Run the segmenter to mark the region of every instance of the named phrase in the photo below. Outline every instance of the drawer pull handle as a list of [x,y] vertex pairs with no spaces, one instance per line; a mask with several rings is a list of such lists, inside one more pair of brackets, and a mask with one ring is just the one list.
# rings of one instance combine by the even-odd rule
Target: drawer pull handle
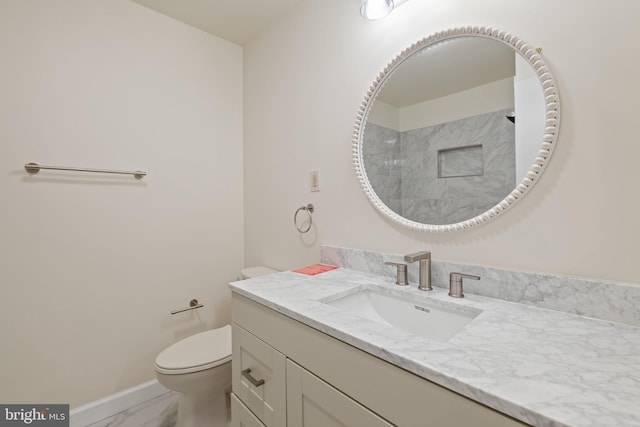
[[241,370],[241,375],[247,379],[253,386],[258,387],[264,384],[265,383],[264,379],[257,380],[250,374],[252,369],[248,368],[242,371]]

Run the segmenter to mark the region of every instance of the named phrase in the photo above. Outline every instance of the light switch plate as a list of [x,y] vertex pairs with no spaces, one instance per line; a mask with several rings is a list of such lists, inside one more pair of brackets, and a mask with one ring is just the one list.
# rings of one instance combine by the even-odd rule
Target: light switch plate
[[316,192],[320,191],[319,176],[319,170],[312,170],[310,173],[310,188],[311,192]]

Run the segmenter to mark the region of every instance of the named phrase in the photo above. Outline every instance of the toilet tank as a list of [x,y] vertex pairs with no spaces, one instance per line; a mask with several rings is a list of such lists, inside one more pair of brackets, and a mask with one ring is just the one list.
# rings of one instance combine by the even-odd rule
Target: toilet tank
[[257,266],[253,267],[246,268],[241,270],[242,278],[243,280],[257,277],[270,274],[276,273],[279,271],[263,266]]

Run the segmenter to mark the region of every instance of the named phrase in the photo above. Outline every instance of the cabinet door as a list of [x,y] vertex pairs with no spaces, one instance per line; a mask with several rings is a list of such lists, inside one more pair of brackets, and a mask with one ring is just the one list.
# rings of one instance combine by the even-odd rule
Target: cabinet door
[[242,402],[268,427],[281,427],[286,425],[286,373],[285,356],[261,340],[237,325],[232,324],[232,385],[233,391]]
[[328,384],[287,358],[287,413],[289,426],[304,427],[388,427],[392,425]]
[[231,394],[231,427],[265,427],[252,412],[248,410],[236,396],[235,394]]

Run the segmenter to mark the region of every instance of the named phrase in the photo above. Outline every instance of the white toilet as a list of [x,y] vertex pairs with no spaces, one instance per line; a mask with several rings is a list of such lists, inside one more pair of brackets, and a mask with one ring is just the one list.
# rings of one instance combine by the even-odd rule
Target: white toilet
[[[228,427],[230,416],[228,411],[225,393],[231,386],[232,381],[231,366],[231,325],[226,325],[220,328],[199,333],[179,341],[160,352],[155,361],[155,370],[158,381],[165,387],[180,393],[176,427]],[[242,275],[244,279],[275,273],[277,271],[261,266],[242,269]]]

